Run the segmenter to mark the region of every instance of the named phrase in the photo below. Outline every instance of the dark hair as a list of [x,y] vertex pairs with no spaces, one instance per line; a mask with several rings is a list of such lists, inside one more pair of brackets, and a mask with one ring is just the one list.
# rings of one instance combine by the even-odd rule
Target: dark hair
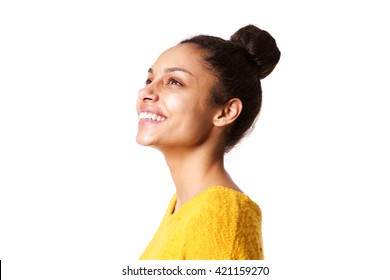
[[180,44],[187,43],[192,43],[205,52],[206,54],[204,59],[205,65],[208,69],[212,70],[218,81],[211,93],[212,101],[217,105],[222,105],[230,99],[235,98],[240,99],[243,105],[243,110],[239,116],[232,125],[228,133],[225,144],[225,152],[229,151],[252,130],[255,122],[260,111],[262,98],[262,92],[260,80],[270,74],[278,62],[281,54],[277,46],[274,38],[266,31],[260,29],[253,25],[248,25],[235,32],[228,41],[218,37],[206,35],[198,35],[182,41]]

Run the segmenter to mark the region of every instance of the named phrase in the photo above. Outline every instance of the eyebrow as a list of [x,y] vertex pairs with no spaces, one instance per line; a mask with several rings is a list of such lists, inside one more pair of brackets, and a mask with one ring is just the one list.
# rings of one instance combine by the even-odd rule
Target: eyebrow
[[[192,76],[194,75],[189,71],[183,68],[177,67],[168,67],[170,68],[166,68],[165,67],[164,72],[167,73],[178,71],[184,72]],[[153,74],[153,70],[154,69],[150,68],[148,69],[148,73],[149,73]]]

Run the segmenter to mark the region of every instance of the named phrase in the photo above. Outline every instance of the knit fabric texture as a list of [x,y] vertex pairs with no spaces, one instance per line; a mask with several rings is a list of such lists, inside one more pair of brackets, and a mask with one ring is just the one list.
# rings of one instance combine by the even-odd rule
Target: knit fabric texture
[[141,256],[139,260],[263,260],[263,250],[261,228],[262,219],[260,207],[246,195],[240,192],[221,186],[214,186],[208,188],[191,199],[175,212],[176,194],[174,195],[155,235]]

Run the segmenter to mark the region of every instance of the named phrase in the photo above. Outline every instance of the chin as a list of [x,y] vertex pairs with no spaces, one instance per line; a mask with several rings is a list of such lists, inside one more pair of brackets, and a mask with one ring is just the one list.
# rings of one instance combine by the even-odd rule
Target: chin
[[149,137],[138,134],[136,137],[136,142],[141,145],[144,146],[152,146],[154,143],[153,139],[150,138],[152,137]]
[[136,142],[140,145],[145,146],[149,146],[150,144],[146,141],[142,139],[136,138]]

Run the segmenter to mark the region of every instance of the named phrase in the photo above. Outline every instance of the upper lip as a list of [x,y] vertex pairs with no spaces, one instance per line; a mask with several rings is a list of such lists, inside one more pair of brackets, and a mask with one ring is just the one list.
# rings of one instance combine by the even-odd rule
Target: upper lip
[[154,114],[167,118],[164,114],[158,111],[158,110],[151,106],[143,105],[141,106],[140,106],[138,114],[142,112],[146,112]]

